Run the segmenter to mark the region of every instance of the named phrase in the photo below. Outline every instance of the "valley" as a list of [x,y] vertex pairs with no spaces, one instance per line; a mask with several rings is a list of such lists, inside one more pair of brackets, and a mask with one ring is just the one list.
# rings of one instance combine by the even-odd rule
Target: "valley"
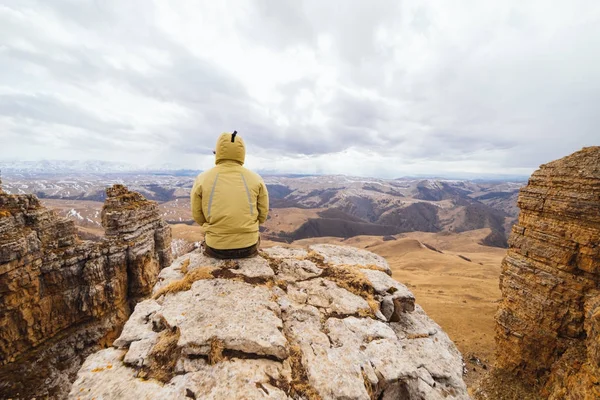
[[[481,240],[489,246],[506,247],[508,234],[518,215],[516,200],[522,181],[475,181],[401,178],[391,180],[351,177],[335,175],[331,176],[264,176],[270,195],[271,214],[262,231],[266,238],[287,243],[307,238],[329,236],[346,238],[363,235],[384,236],[416,231],[427,232],[461,232],[489,228],[491,233]],[[189,197],[194,178],[193,174],[182,175],[166,173],[115,173],[95,174],[74,172],[69,174],[26,172],[19,171],[5,175],[4,189],[11,194],[33,193],[52,207],[84,228],[92,231],[100,225],[98,210],[105,198],[104,188],[116,183],[122,184],[159,203],[162,217],[171,224],[192,224]]]

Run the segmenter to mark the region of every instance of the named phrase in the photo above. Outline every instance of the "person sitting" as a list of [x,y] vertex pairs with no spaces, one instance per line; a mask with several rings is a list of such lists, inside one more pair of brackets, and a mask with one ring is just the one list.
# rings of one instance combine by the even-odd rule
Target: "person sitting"
[[269,200],[267,188],[261,176],[244,167],[246,150],[244,142],[235,130],[233,133],[222,133],[218,139],[215,152],[215,167],[198,175],[191,190],[191,206],[193,219],[205,229],[205,239],[202,247],[205,255],[215,258],[223,259],[252,257],[257,255],[260,242],[259,225],[266,221],[269,208]]

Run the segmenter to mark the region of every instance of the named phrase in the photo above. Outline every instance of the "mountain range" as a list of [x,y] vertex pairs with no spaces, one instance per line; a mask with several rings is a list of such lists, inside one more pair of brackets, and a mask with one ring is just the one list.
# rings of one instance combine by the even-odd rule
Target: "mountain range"
[[[272,212],[269,220],[262,229],[264,234],[272,240],[290,241],[313,237],[333,236],[345,238],[360,235],[391,235],[412,231],[435,232],[461,232],[489,227],[492,233],[484,242],[489,245],[505,247],[508,233],[518,214],[516,200],[522,181],[453,180],[406,178],[392,180],[335,175],[313,176],[280,175],[264,177],[270,196]],[[105,199],[105,188],[116,183],[124,184],[148,198],[159,203],[163,217],[172,223],[193,223],[190,213],[189,196],[195,173],[190,176],[177,172],[137,171],[117,172],[117,168],[126,168],[126,164],[113,166],[112,170],[103,168],[103,163],[90,165],[74,162],[64,165],[51,164],[43,173],[37,172],[44,164],[14,164],[8,169],[4,166],[4,190],[16,194],[32,193],[47,201],[52,201],[52,207],[59,208],[64,215],[87,226],[100,226],[98,210]],[[75,172],[79,168],[90,168],[84,173]],[[295,214],[294,221],[290,223],[290,213]]]

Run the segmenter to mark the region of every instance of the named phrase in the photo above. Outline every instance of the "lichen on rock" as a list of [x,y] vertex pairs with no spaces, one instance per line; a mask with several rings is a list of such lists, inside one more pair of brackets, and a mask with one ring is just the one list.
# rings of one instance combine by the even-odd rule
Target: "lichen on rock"
[[[139,303],[113,347],[88,357],[71,390],[70,398],[93,398],[116,399],[126,391],[147,399],[177,399],[186,397],[200,399],[293,399],[468,399],[466,387],[462,379],[462,357],[445,333],[414,302],[414,297],[406,287],[388,276],[389,268],[384,259],[367,252],[339,246],[314,246],[306,250],[277,247],[263,251],[262,256],[239,260],[217,260],[206,257],[198,250],[176,259],[170,267],[161,271],[151,299]],[[155,355],[162,332],[177,332],[176,347],[171,347],[163,365]],[[174,372],[165,380],[165,365]]]

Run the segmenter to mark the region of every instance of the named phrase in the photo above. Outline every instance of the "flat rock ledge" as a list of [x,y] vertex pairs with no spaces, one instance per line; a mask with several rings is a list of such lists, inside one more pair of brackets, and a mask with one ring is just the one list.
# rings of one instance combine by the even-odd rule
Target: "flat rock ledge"
[[462,379],[463,364],[461,354],[440,327],[426,315],[405,286],[391,278],[389,266],[383,258],[366,251],[331,245],[317,245],[304,249],[272,248],[262,251],[260,257],[242,260],[217,260],[206,257],[197,251],[181,256],[161,272],[151,298],[139,303],[112,347],[93,354],[85,361],[69,394],[69,399],[268,399],[343,399],[347,400],[396,399],[468,399],[467,389]]

